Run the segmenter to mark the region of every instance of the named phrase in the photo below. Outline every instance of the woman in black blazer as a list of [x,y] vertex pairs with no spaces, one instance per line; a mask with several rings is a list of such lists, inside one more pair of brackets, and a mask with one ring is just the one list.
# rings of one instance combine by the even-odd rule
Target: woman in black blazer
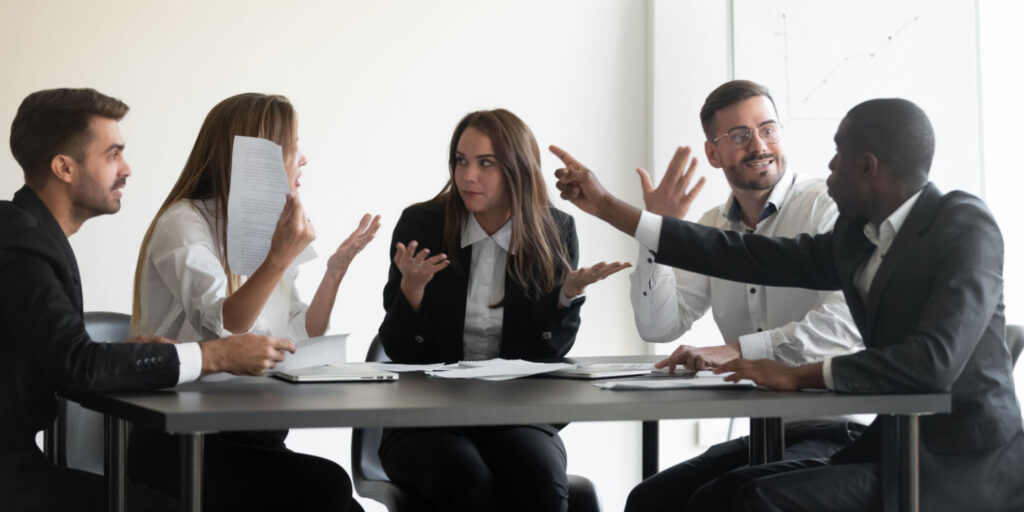
[[[398,363],[431,363],[500,357],[508,359],[555,360],[567,355],[579,326],[585,287],[629,265],[622,263],[603,263],[577,270],[578,244],[572,217],[550,206],[540,167],[540,150],[529,128],[512,113],[502,109],[467,114],[454,130],[449,153],[450,180],[435,198],[405,209],[395,228],[392,243],[392,263],[383,295],[386,315],[378,333],[389,358]],[[417,499],[439,510],[567,510],[566,451],[558,435],[559,426],[542,424],[463,428],[387,429],[379,453],[387,475]]]

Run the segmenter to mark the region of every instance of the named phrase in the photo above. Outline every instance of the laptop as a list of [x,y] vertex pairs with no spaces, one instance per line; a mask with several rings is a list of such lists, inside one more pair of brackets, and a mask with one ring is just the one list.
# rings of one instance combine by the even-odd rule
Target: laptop
[[544,374],[544,376],[590,380],[623,377],[648,376],[654,377],[659,376],[680,376],[693,375],[694,372],[678,366],[674,374],[669,374],[667,369],[654,369],[653,364],[645,363],[588,363],[578,365],[574,368],[555,371]]
[[398,379],[398,373],[378,369],[368,363],[334,363],[272,372],[268,375],[294,383],[313,382],[339,382],[362,381],[389,381]]

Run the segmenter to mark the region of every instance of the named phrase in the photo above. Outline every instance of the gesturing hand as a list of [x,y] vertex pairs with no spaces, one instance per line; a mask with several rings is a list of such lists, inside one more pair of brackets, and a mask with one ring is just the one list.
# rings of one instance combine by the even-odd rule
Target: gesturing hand
[[657,369],[669,367],[669,372],[673,373],[677,365],[696,371],[705,370],[722,365],[741,357],[740,347],[737,343],[711,347],[696,347],[685,345],[680,346],[667,358],[654,364]]
[[601,262],[589,267],[581,267],[567,275],[563,283],[562,292],[566,297],[575,297],[585,292],[586,287],[615,273],[623,269],[630,267],[631,263],[621,262],[615,262],[611,263]]
[[558,180],[556,187],[561,193],[561,198],[568,200],[585,212],[600,217],[598,213],[606,200],[610,197],[608,193],[600,183],[595,175],[581,163],[576,160],[566,151],[552,144],[548,149],[559,158],[567,167],[555,170],[555,175]]
[[446,255],[442,253],[429,257],[430,250],[425,248],[417,252],[418,242],[414,240],[409,243],[408,247],[400,242],[396,243],[396,253],[393,260],[402,274],[400,288],[414,310],[418,310],[422,300],[425,287],[435,274],[448,266],[449,262]]
[[376,233],[380,226],[380,215],[372,216],[366,213],[361,219],[358,226],[339,246],[334,253],[327,261],[327,268],[329,272],[334,272],[340,274],[346,272],[349,265],[359,252],[374,238]]
[[305,214],[299,199],[295,194],[291,193],[286,196],[286,202],[272,237],[270,250],[267,258],[280,266],[287,267],[315,238],[315,231],[311,223]]
[[[646,210],[659,215],[669,216],[681,219],[686,215],[692,202],[700,192],[704,185],[705,180],[702,176],[693,188],[687,191],[695,172],[697,162],[696,158],[690,159],[691,149],[687,147],[678,147],[668,167],[657,188],[652,187],[650,177],[644,169],[638,168],[637,172],[640,178]],[[684,167],[689,159],[690,164],[684,173]]]

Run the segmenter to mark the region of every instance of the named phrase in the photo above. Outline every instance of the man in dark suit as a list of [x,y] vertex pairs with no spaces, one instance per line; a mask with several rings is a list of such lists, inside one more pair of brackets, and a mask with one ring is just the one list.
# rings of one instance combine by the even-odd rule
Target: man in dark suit
[[[52,466],[34,443],[35,434],[53,423],[56,413],[56,391],[146,390],[173,386],[208,373],[223,371],[239,374],[259,374],[284,359],[284,351],[295,351],[292,341],[248,334],[196,344],[180,344],[158,337],[137,337],[122,343],[96,343],[89,338],[84,326],[81,281],[76,260],[68,239],[90,217],[119,211],[121,191],[131,171],[123,157],[124,144],[117,123],[129,109],[124,103],[90,89],[59,89],[34,92],[23,101],[11,126],[10,144],[13,154],[25,173],[25,186],[15,194],[13,201],[0,201],[0,348],[0,506],[0,510],[104,510],[104,483],[101,476]],[[171,498],[139,486],[130,486],[128,498],[132,510],[177,510],[177,505]]]
[[[567,165],[556,173],[563,198],[657,248],[656,261],[717,277],[771,285],[843,290],[867,349],[801,367],[786,367],[769,360],[735,360],[716,369],[776,389],[826,388],[846,393],[952,393],[952,412],[922,417],[920,454],[922,511],[1024,510],[1024,477],[1018,469],[1024,464],[1024,433],[1013,383],[1011,361],[1004,340],[1005,321],[1002,300],[1003,245],[998,226],[981,200],[963,192],[940,193],[927,179],[934,150],[934,133],[925,113],[913,103],[898,98],[867,101],[850,110],[835,134],[836,154],[830,164],[829,191],[841,212],[833,233],[784,239],[725,232],[640,211],[606,192],[591,172],[559,148],[551,148]],[[707,484],[695,494],[687,510],[854,511],[882,508],[881,445],[887,420],[877,419],[858,441],[829,459],[782,462],[735,471]]]

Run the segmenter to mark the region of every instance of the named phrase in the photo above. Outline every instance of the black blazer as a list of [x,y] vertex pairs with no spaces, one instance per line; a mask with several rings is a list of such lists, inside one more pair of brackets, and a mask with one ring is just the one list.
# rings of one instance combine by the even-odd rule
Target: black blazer
[[[438,272],[426,286],[420,312],[414,311],[400,290],[401,273],[393,261],[397,242],[408,243],[415,239],[421,248],[429,248],[432,254],[443,252],[444,210],[442,205],[419,205],[405,209],[394,230],[390,253],[392,257],[388,281],[383,292],[386,315],[380,327],[379,332],[385,351],[394,362],[417,363],[456,362],[463,359],[463,333],[469,266],[473,249],[467,246],[456,255],[448,255],[453,262],[449,267]],[[558,309],[560,286],[534,300],[527,298],[520,287],[506,276],[504,312],[500,358],[538,361],[559,359],[567,354],[573,343],[580,324],[580,310],[583,300],[578,300],[570,307]],[[578,242],[572,217],[556,209],[551,208],[571,265],[574,269],[578,261]]]
[[24,187],[15,194],[13,201],[0,201],[0,334],[0,452],[34,446],[35,433],[52,424],[56,414],[55,392],[59,390],[142,390],[176,385],[180,364],[175,348],[167,344],[94,343],[86,333],[83,317],[81,282],[76,260],[67,238],[47,207],[31,189]]
[[[664,219],[656,261],[727,279],[770,285],[842,290],[865,343],[866,350],[832,359],[833,381],[837,392],[862,393],[951,392],[952,413],[923,416],[920,421],[922,510],[949,510],[958,508],[956,495],[968,497],[975,510],[1001,510],[1006,504],[996,502],[982,489],[971,489],[966,475],[984,475],[994,485],[1020,489],[1024,481],[1019,470],[1024,463],[1021,411],[1014,392],[1011,360],[1004,342],[1005,320],[1002,296],[1003,241],[995,221],[981,200],[958,190],[942,196],[936,187],[929,183],[910,212],[876,274],[866,301],[861,300],[853,282],[855,272],[875,249],[862,233],[866,221],[840,215],[832,233],[783,239],[719,231],[668,218]],[[879,461],[884,421],[876,420],[859,440],[834,456],[836,462]]]

